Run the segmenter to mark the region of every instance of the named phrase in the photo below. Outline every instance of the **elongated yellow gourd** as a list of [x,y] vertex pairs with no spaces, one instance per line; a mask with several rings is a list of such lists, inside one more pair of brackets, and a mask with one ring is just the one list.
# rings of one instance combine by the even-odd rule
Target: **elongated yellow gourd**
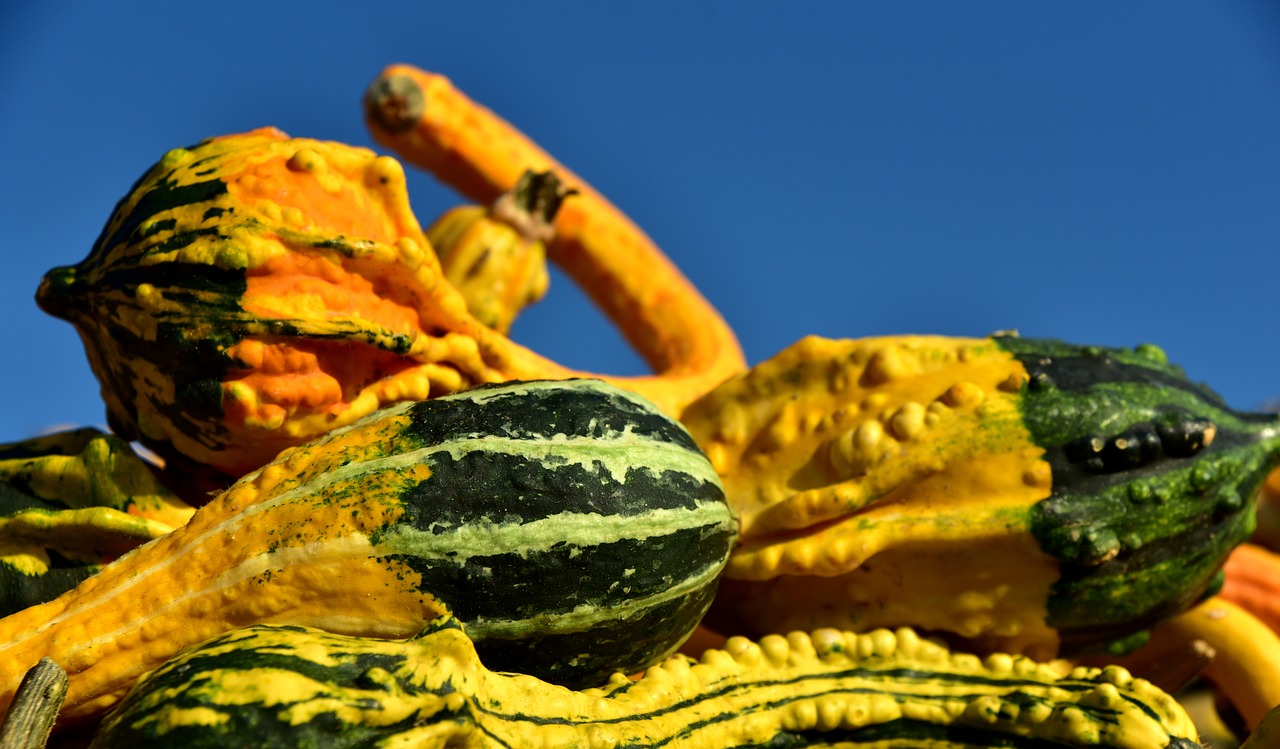
[[434,623],[419,637],[406,643],[350,638],[302,628],[254,627],[229,634],[180,655],[144,680],[105,722],[93,745],[97,749],[173,746],[216,747],[252,744],[276,747],[350,746],[535,749],[555,747],[660,747],[698,749],[757,746],[913,747],[917,749],[954,749],[984,747],[1106,747],[1134,749],[1192,749],[1196,730],[1181,707],[1168,695],[1119,668],[1079,668],[1065,674],[1024,658],[956,654],[905,629],[854,634],[830,630],[769,636],[755,642],[739,637],[695,660],[680,655],[648,670],[638,682],[618,675],[604,687],[575,692],[523,675],[495,673],[482,665],[461,626],[447,617]]

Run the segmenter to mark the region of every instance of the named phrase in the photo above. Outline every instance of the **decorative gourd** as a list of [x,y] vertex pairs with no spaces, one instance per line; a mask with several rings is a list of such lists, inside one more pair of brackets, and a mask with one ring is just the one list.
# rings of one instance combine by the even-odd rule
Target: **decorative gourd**
[[449,210],[427,228],[426,234],[438,256],[446,279],[462,294],[472,315],[483,324],[505,334],[520,311],[543,297],[549,284],[544,243],[555,233],[551,224],[562,202],[568,195],[552,172],[541,173],[525,172],[512,190],[502,195],[490,206],[466,205]]
[[0,446],[0,617],[55,598],[98,570],[103,563],[186,523],[195,510],[164,488],[146,464],[122,439],[85,427]]
[[76,722],[100,713],[117,701],[136,678],[185,647],[237,627],[266,622],[308,625],[353,635],[404,639],[445,611],[464,621],[488,665],[578,686],[601,681],[616,669],[637,671],[667,656],[694,629],[712,599],[718,577],[738,528],[712,467],[682,427],[636,395],[593,380],[495,385],[427,401],[399,404],[281,455],[197,511],[189,524],[124,556],[57,600],[0,619],[0,711],[6,705],[25,669],[47,654],[68,672],[71,685],[61,721]]
[[1053,657],[1123,638],[1193,604],[1209,591],[1229,550],[1247,538],[1253,526],[1253,496],[1280,456],[1280,417],[1232,412],[1211,392],[1187,381],[1157,348],[1109,349],[999,335],[984,339],[903,337],[843,341],[807,338],[692,404],[682,418],[724,479],[727,496],[742,519],[742,538],[725,571],[712,623],[727,632],[758,633],[829,626],[859,630],[882,626],[915,626],[967,637],[975,647]]
[[[272,128],[207,140],[192,148],[169,151],[121,201],[85,261],[48,272],[36,296],[43,310],[75,324],[103,391],[113,432],[140,441],[165,458],[174,470],[212,468],[234,478],[267,462],[281,450],[346,425],[390,403],[425,399],[480,384],[514,379],[567,378],[580,374],[539,356],[475,320],[443,272],[409,207],[402,167],[391,158],[341,144],[288,137]],[[732,355],[707,363],[695,348],[715,314],[703,305],[673,304],[662,316],[671,351],[646,351],[659,374],[612,381],[647,395],[670,414],[729,374]],[[623,305],[650,303],[620,282],[610,285]],[[600,270],[600,276],[636,272],[637,263]],[[672,286],[672,296],[696,292]],[[624,325],[644,322],[619,316]]]
[[[1174,654],[1184,653],[1194,647],[1206,648],[1212,655],[1201,673],[1238,712],[1248,730],[1257,727],[1270,709],[1280,704],[1280,636],[1246,610],[1220,596],[1214,596],[1203,601],[1184,612],[1160,623],[1152,629],[1149,641],[1140,648],[1123,657],[1106,657],[1107,662],[1116,664],[1136,673],[1148,671]],[[1096,664],[1101,658],[1089,658]]]
[[1247,610],[1276,632],[1280,633],[1280,554],[1252,543],[1244,543],[1233,550],[1224,565],[1225,578],[1220,597]]
[[97,749],[181,746],[363,747],[370,746],[506,748],[643,746],[698,749],[756,746],[913,747],[923,749],[958,749],[982,747],[1124,747],[1130,749],[1193,749],[1195,726],[1173,698],[1120,668],[1076,669],[1065,675],[1024,658],[955,654],[907,629],[854,634],[829,630],[768,636],[757,643],[738,637],[696,661],[680,655],[654,667],[635,683],[618,674],[604,687],[575,692],[522,675],[496,673],[485,667],[456,620],[442,619],[407,643],[343,637],[312,629],[259,626],[233,632],[186,651],[141,681],[102,726],[91,747]]
[[733,330],[658,246],[616,206],[508,122],[466,96],[444,76],[399,63],[385,68],[370,86],[365,97],[366,124],[375,140],[477,203],[489,204],[511,189],[525,172],[554,173],[566,189],[575,192],[555,216],[554,232],[547,243],[548,258],[571,277],[609,317],[659,376],[620,383],[634,388],[676,416],[686,404],[746,367]]

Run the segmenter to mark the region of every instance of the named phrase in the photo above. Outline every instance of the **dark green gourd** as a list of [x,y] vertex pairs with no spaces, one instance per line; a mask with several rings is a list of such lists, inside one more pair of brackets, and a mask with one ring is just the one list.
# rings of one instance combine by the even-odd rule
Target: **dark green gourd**
[[1274,414],[1233,411],[1213,390],[1192,381],[1154,345],[1127,350],[1006,336],[996,339],[1025,366],[1029,377],[1020,401],[1023,421],[1052,469],[1053,487],[1050,496],[1031,507],[1030,528],[1042,548],[1060,563],[1060,574],[1048,603],[1048,621],[1058,629],[1068,650],[1132,633],[1138,628],[1186,608],[1221,585],[1219,571],[1230,551],[1249,537],[1255,526],[1254,501],[1263,480],[1280,458],[1280,419]]

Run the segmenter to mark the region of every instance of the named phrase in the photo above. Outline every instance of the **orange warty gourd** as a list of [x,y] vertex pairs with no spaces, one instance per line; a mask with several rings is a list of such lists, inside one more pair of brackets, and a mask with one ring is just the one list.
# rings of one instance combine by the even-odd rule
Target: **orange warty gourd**
[[[36,298],[44,310],[75,324],[103,390],[110,426],[121,436],[142,441],[180,470],[196,466],[236,477],[264,464],[282,450],[348,424],[390,403],[428,398],[486,383],[516,379],[559,379],[582,375],[522,347],[476,319],[446,276],[410,207],[402,168],[394,159],[343,144],[292,138],[272,128],[212,139],[167,153],[122,200],[87,258],[78,265],[56,268],[43,280]],[[594,256],[579,257],[576,267],[613,290],[613,318],[628,330],[658,372],[654,376],[605,379],[646,396],[672,415],[742,362],[731,333],[692,289],[667,273],[662,291],[628,280],[652,276],[653,251],[629,252],[637,244],[624,241],[606,264]],[[709,357],[708,329],[717,348]]]

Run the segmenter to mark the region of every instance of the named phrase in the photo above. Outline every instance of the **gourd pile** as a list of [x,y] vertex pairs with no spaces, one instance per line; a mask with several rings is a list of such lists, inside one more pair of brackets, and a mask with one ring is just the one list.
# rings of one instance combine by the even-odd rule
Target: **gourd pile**
[[[1150,345],[1118,350],[1016,336],[805,339],[749,369],[731,328],[641,230],[584,181],[439,75],[393,65],[367,91],[366,118],[377,142],[474,200],[423,229],[410,209],[401,162],[365,149],[256,129],[169,151],[123,197],[84,262],[51,270],[36,293],[40,308],[75,325],[101,389],[112,435],[85,428],[0,447],[0,738],[4,746],[363,747],[1200,747],[1197,727],[1173,692],[1196,679],[1213,687],[1223,719],[1256,749],[1280,731],[1280,557],[1267,548],[1268,496],[1280,496],[1280,416],[1235,412]],[[573,371],[511,340],[511,321],[546,292],[548,261],[574,278],[654,369],[652,376],[620,377]]]

